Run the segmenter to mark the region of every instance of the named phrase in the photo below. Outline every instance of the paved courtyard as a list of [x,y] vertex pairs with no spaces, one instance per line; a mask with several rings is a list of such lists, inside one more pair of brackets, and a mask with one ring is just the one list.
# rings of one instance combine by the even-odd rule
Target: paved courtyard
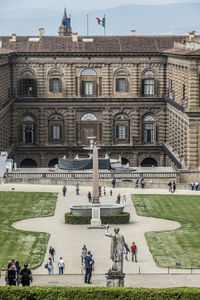
[[[105,236],[103,229],[87,229],[87,225],[70,225],[64,223],[64,213],[69,211],[69,206],[75,204],[88,204],[87,195],[89,187],[80,186],[80,196],[76,196],[75,190],[75,186],[67,186],[67,194],[65,198],[62,195],[62,186],[46,185],[1,184],[0,191],[10,190],[15,189],[15,191],[39,191],[58,192],[58,197],[54,216],[50,217],[24,220],[14,223],[13,226],[18,229],[34,231],[42,231],[50,233],[50,237],[45,257],[44,262],[39,268],[33,270],[35,285],[44,285],[48,283],[50,285],[83,285],[83,275],[81,275],[81,262],[80,255],[82,247],[85,243],[89,251],[91,250],[95,260],[95,270],[93,278],[94,285],[105,286],[105,278],[104,274],[108,271],[111,263],[110,256],[110,238]],[[197,274],[190,275],[188,270],[171,270],[169,275],[167,269],[157,267],[153,260],[145,239],[144,233],[148,231],[171,230],[180,227],[179,223],[161,219],[137,216],[131,200],[131,194],[138,193],[145,193],[152,194],[156,193],[165,194],[169,192],[166,190],[141,189],[117,188],[113,190],[113,197],[105,196],[101,197],[101,203],[115,203],[116,199],[118,193],[126,195],[127,204],[124,210],[131,213],[131,219],[129,224],[120,225],[120,232],[124,235],[126,242],[130,247],[133,240],[138,247],[138,263],[132,263],[129,256],[129,261],[124,263],[124,270],[127,275],[125,280],[126,286],[164,287],[177,286],[200,286],[200,271],[195,271]],[[48,249],[50,245],[56,248],[56,253],[54,267],[54,275],[48,276],[44,264],[48,258]],[[58,272],[57,261],[61,255],[64,259],[66,267],[64,271],[65,276],[57,276]],[[177,191],[177,194],[190,194],[191,191]],[[192,194],[200,193],[192,190]],[[109,189],[107,186],[107,195],[109,195]],[[114,226],[110,226],[111,233]],[[178,275],[174,273],[186,273]]]

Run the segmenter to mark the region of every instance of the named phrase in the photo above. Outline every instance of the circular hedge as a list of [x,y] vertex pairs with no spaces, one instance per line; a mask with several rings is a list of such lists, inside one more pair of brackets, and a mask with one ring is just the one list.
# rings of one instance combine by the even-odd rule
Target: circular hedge
[[[114,215],[105,215],[101,216],[101,218],[102,224],[124,224],[129,223],[130,218],[130,214],[127,212],[123,212],[122,214]],[[70,212],[65,214],[65,223],[72,224],[90,224],[91,216],[80,216],[72,215],[72,213]]]

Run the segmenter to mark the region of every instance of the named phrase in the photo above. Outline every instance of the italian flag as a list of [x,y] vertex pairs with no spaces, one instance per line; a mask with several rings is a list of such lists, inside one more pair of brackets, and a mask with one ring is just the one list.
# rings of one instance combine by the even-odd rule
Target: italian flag
[[99,18],[97,17],[96,19],[99,25],[103,25],[101,26],[105,27],[105,17],[101,18]]

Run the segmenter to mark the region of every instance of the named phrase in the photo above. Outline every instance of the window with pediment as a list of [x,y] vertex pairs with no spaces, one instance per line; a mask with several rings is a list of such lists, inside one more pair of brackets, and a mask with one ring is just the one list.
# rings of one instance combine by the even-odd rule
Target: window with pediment
[[154,96],[156,93],[156,84],[155,75],[153,71],[151,70],[147,70],[143,73],[142,80],[142,95],[145,96]]
[[129,72],[127,70],[123,69],[120,69],[116,71],[114,75],[115,81],[115,91],[120,93],[124,93],[128,92],[128,80]]
[[49,91],[53,93],[61,93],[62,91],[62,72],[58,69],[54,69],[50,70],[48,74],[49,80]]
[[95,71],[96,70],[90,69],[88,68],[83,70],[80,75],[81,81],[81,95],[85,97],[89,97],[96,96],[97,94],[97,75]]
[[143,139],[144,143],[154,143],[155,137],[155,118],[151,115],[146,115],[143,120]]
[[115,139],[116,143],[128,143],[129,141],[129,140],[130,122],[128,116],[124,114],[120,114],[115,117]]
[[36,97],[37,95],[37,81],[35,77],[33,72],[30,70],[26,70],[22,73],[21,78],[19,81],[19,95],[23,97]]
[[59,143],[63,143],[64,124],[63,117],[61,115],[57,114],[54,114],[50,116],[49,121],[49,142],[54,144]]
[[21,142],[24,144],[34,144],[35,142],[35,123],[33,117],[29,115],[28,115],[26,116],[25,116],[22,123],[21,134]]

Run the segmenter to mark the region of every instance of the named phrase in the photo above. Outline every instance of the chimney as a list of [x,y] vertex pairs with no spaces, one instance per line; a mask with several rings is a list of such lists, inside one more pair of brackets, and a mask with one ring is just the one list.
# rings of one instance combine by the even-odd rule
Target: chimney
[[189,40],[192,41],[192,40],[195,36],[196,31],[193,31],[189,33]]
[[136,32],[136,30],[131,30],[131,35],[134,36],[135,36]]
[[12,34],[12,38],[8,41],[12,42],[16,42],[16,34]]
[[39,37],[42,38],[40,37],[44,36],[44,28],[39,28]]
[[72,33],[72,41],[74,42],[78,42],[78,33]]

